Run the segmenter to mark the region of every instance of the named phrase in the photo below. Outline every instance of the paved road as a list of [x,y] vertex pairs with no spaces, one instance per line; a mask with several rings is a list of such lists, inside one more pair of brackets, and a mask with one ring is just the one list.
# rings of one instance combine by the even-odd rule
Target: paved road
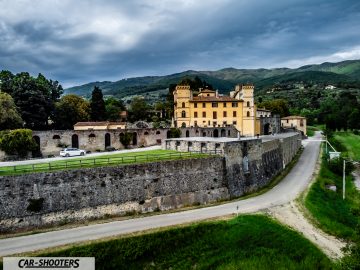
[[58,157],[47,158],[35,159],[26,160],[20,161],[16,161],[0,162],[0,167],[3,166],[11,166],[18,165],[31,164],[35,164],[54,161],[63,160],[75,159],[82,158],[97,157],[105,155],[110,155],[122,153],[138,152],[154,150],[158,150],[161,149],[161,146],[157,145],[153,146],[152,146],[141,148],[130,149],[120,150],[109,152],[91,153],[84,156],[68,157],[66,158],[58,156]]
[[[216,206],[180,212],[133,219],[86,226],[70,229],[0,240],[0,256],[10,255],[22,252],[27,252],[81,241],[99,239],[105,237],[173,225],[195,221],[236,213],[248,213],[257,211],[286,203],[296,198],[308,185],[315,167],[319,152],[320,141],[302,141],[305,147],[304,151],[297,164],[283,180],[283,181],[266,193],[259,196],[239,201],[232,202]],[[316,133],[316,138],[320,138],[320,134]]]

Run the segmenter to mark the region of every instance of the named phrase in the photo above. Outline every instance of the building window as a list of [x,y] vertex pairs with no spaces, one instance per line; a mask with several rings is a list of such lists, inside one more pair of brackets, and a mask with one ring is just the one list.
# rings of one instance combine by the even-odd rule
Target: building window
[[207,96],[210,96],[210,94],[207,94]]
[[186,117],[186,112],[184,111],[181,112],[181,117],[184,118]]
[[55,140],[59,140],[60,138],[60,136],[58,135],[54,135],[53,138]]
[[304,126],[303,119],[300,120],[300,125],[301,127]]
[[237,117],[237,112],[235,111],[233,111],[233,117]]
[[213,112],[213,119],[217,119],[217,112]]
[[185,108],[185,102],[182,103],[182,108]]
[[206,107],[206,103],[202,103],[202,107],[205,108]]
[[250,113],[251,112],[247,111],[247,117],[250,117]]
[[91,133],[89,136],[89,138],[95,138],[96,137],[95,134]]
[[197,103],[194,103],[194,108],[197,108]]
[[223,125],[226,126],[227,125],[227,121],[223,121]]
[[289,123],[289,120],[287,118],[286,123]]
[[232,102],[232,107],[238,107],[238,103],[236,102]]
[[223,113],[223,117],[227,117],[227,112],[225,110]]
[[202,117],[205,118],[206,118],[206,112],[202,112]]
[[194,118],[197,118],[198,117],[198,113],[196,112],[194,112]]
[[[196,128],[197,126],[197,121],[194,121],[194,124]],[[197,132],[198,132],[198,131],[197,130]]]
[[218,107],[218,103],[216,102],[212,102],[212,107]]
[[147,131],[143,134],[145,135],[149,135],[149,133]]
[[217,123],[216,121],[213,121],[213,126],[216,127]]
[[226,102],[224,102],[223,105],[224,108],[228,107],[227,106]]
[[251,102],[247,101],[247,107],[250,107],[250,103]]
[[235,121],[233,121],[233,125],[236,125],[238,123]]

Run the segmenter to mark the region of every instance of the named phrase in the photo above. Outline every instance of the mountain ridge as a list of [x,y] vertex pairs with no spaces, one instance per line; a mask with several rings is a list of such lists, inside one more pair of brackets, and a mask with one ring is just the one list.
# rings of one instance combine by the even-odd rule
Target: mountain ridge
[[66,94],[72,93],[84,96],[89,96],[95,85],[100,87],[103,91],[105,95],[113,95],[121,98],[129,95],[142,94],[167,88],[171,84],[175,84],[184,78],[193,78],[197,76],[202,80],[206,81],[223,93],[227,92],[231,89],[238,83],[251,83],[255,84],[256,89],[261,91],[278,83],[294,82],[299,81],[307,83],[310,80],[316,83],[327,84],[350,83],[360,84],[360,60],[346,60],[339,62],[326,62],[319,64],[307,65],[296,68],[274,68],[268,69],[264,68],[250,69],[239,69],[232,67],[224,68],[214,71],[202,71],[190,70],[162,76],[147,76],[128,78],[112,82],[111,81],[91,82],[86,84],[65,89]]

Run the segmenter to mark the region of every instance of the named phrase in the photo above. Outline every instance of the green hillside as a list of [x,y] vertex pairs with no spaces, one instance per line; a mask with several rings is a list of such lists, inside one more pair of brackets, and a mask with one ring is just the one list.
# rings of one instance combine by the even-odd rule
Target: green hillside
[[238,83],[254,83],[257,91],[259,91],[270,88],[278,84],[296,83],[313,84],[333,84],[339,86],[346,86],[356,87],[360,86],[360,60],[350,60],[337,63],[325,63],[318,65],[308,65],[295,69],[285,68],[263,69],[245,69],[227,68],[216,71],[197,71],[189,70],[184,72],[163,76],[149,76],[123,79],[115,82],[93,82],[83,85],[65,89],[65,94],[72,93],[84,96],[89,96],[92,90],[95,85],[99,86],[103,91],[105,95],[113,95],[122,98],[131,95],[138,95],[165,89],[171,84],[175,84],[184,78],[193,78],[197,76],[202,80],[206,81],[212,85],[222,93],[227,93]]

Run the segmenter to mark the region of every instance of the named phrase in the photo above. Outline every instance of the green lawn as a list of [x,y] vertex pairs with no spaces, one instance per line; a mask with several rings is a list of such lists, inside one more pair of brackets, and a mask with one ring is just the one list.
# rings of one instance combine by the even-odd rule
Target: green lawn
[[39,256],[96,256],[96,269],[207,269],[333,269],[332,262],[316,247],[309,241],[296,232],[265,216],[259,215],[245,215],[226,221],[205,222],[180,228],[170,229],[154,233],[131,237],[120,238],[103,242],[74,247],[55,252],[39,254]]
[[140,163],[164,160],[171,160],[185,158],[196,158],[209,156],[206,154],[183,152],[179,152],[171,150],[150,150],[152,151],[147,151],[128,153],[111,154],[97,157],[77,158],[65,158],[59,161],[47,162],[36,164],[9,166],[0,167],[0,175],[12,175],[36,172],[41,172],[52,171],[76,168],[84,168],[91,167],[108,166],[122,164]]
[[350,132],[337,132],[335,136],[335,139],[342,143],[346,149],[348,155],[351,159],[360,161],[360,136],[354,134]]

